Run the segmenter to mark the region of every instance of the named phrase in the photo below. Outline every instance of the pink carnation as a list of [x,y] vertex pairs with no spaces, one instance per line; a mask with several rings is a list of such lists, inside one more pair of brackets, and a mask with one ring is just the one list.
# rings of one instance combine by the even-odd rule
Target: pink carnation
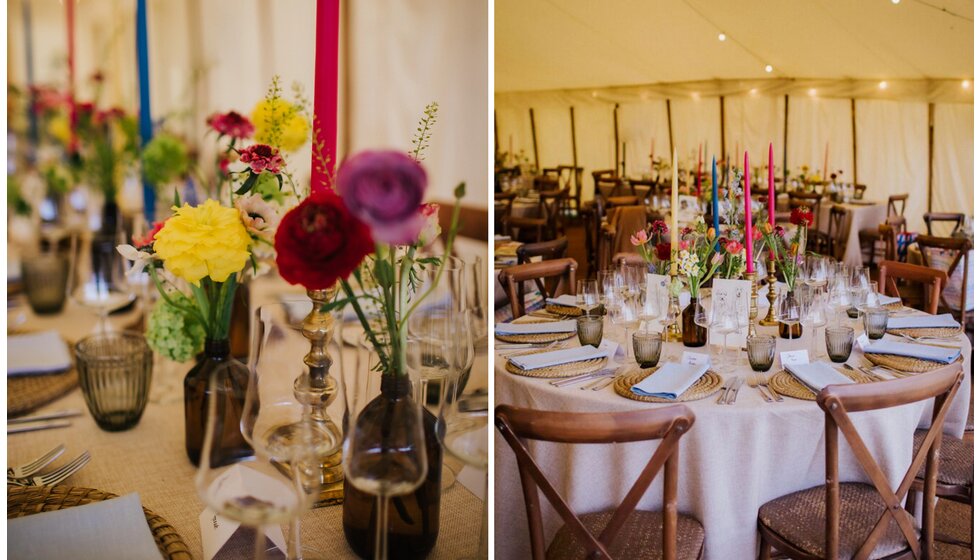
[[240,161],[249,165],[252,172],[257,174],[263,171],[268,171],[273,174],[279,174],[284,163],[284,161],[277,149],[265,144],[258,144],[242,149],[239,153]]
[[209,126],[221,135],[239,139],[246,139],[252,136],[254,132],[254,126],[249,119],[234,111],[223,114],[217,113],[210,116],[206,121]]

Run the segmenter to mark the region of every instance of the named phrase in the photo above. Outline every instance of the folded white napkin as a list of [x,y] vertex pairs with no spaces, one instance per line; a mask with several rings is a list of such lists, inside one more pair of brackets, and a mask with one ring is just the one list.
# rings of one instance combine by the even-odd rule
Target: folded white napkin
[[510,361],[522,369],[530,370],[599,358],[612,359],[619,345],[608,341],[603,341],[598,348],[591,346],[583,346],[567,349],[563,349],[547,352],[511,357]]
[[145,518],[138,494],[133,493],[115,499],[8,520],[7,525],[8,544],[7,553],[9,558],[29,558],[33,560],[59,560],[69,557],[76,560],[98,560],[110,558],[123,558],[135,560],[160,560],[161,556]]
[[71,367],[71,359],[68,347],[56,331],[46,331],[38,333],[23,335],[9,336],[7,342],[7,360],[8,376],[13,376],[50,373],[64,371]]
[[887,325],[887,329],[926,328],[960,328],[960,324],[955,320],[951,314],[947,313],[940,315],[921,315],[902,317],[889,317]]
[[864,353],[899,355],[948,364],[957,359],[961,353],[960,349],[948,348],[919,344],[900,342],[889,340],[877,340],[864,349]]
[[818,392],[828,385],[844,384],[855,383],[852,379],[842,374],[828,364],[823,362],[814,362],[816,363],[796,364],[789,364],[785,367],[794,377],[814,391]]
[[511,334],[530,334],[559,333],[576,332],[576,320],[564,320],[562,321],[548,321],[537,323],[500,323],[495,326],[495,333],[504,335]]
[[630,388],[636,395],[673,399],[684,393],[688,388],[704,375],[708,368],[709,364],[691,365],[676,363],[665,363],[658,370]]
[[553,304],[574,307],[578,306],[576,296],[568,294],[564,294],[554,298],[548,298],[546,303]]
[[901,303],[901,298],[896,296],[890,296],[879,294],[878,295],[879,304],[883,306],[892,304],[897,303]]

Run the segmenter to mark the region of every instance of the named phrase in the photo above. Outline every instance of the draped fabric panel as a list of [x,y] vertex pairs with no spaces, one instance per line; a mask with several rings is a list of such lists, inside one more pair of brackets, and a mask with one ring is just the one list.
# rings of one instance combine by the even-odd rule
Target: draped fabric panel
[[571,118],[568,106],[559,99],[543,99],[541,104],[536,104],[534,114],[536,131],[538,142],[540,168],[553,168],[559,165],[571,165],[573,161],[572,152],[571,129]]
[[867,182],[861,173],[855,182],[853,163],[853,151],[850,100],[790,96],[788,112],[788,142],[787,165],[790,176],[799,174],[802,166],[808,166],[810,174],[819,173],[822,177],[825,158],[830,171],[843,170],[842,181],[847,182],[868,183],[868,196],[872,198],[876,196],[875,186]]
[[652,148],[654,157],[670,160],[666,104],[663,99],[641,103],[628,103],[620,106],[619,115],[619,126],[620,142],[626,142],[627,176],[638,177],[651,173],[650,159]]
[[500,152],[509,154],[513,157],[527,157],[533,164],[533,149],[531,127],[528,106],[517,103],[503,102],[496,104],[495,109],[496,126]]
[[613,119],[613,106],[605,103],[591,102],[582,100],[575,103],[576,134],[579,165],[584,168],[583,179],[583,200],[591,200],[594,195],[594,183],[591,177],[591,171],[615,168],[615,149]]
[[707,144],[707,149],[713,153],[720,153],[721,141],[720,100],[717,98],[686,97],[688,98],[671,98],[671,120],[674,143],[677,153],[679,168],[683,170],[693,170],[697,164],[699,144],[703,146]]
[[934,111],[933,211],[940,212],[958,212],[972,215],[974,204],[973,158],[974,150],[973,132],[974,114],[972,105],[936,104]]
[[[774,170],[776,177],[782,176],[777,169],[782,169],[783,153],[784,101],[781,97],[756,95],[751,94],[724,98],[725,118],[725,149],[732,153],[737,143],[739,150],[748,151],[751,167],[768,166],[768,149],[770,142],[773,144]],[[717,146],[708,156],[709,164],[711,154],[720,157],[721,151]],[[760,180],[765,181],[765,175],[759,175]]]
[[924,231],[923,213],[927,211],[928,203],[928,105],[923,103],[858,100],[856,106],[856,116],[858,151],[858,181],[868,186],[866,197],[877,200],[885,199],[892,194],[909,193],[905,214],[909,231]]

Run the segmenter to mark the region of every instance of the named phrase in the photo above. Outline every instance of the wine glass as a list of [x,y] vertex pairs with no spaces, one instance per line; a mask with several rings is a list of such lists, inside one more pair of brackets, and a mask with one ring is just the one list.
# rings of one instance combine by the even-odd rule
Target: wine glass
[[615,270],[608,270],[601,270],[598,274],[598,280],[602,304],[608,306],[617,299],[620,289],[618,283],[620,279],[617,275]]
[[727,293],[721,293],[713,298],[712,310],[710,327],[717,332],[723,335],[723,346],[721,350],[721,358],[723,371],[731,371],[733,364],[729,364],[727,358],[727,336],[738,331],[737,309],[734,301],[730,300]]
[[373,550],[375,560],[388,558],[388,509],[390,498],[410,494],[424,482],[428,472],[425,437],[423,431],[422,408],[413,396],[412,385],[418,382],[409,368],[408,375],[389,373],[387,379],[382,382],[382,392],[389,391],[392,398],[378,399],[373,395],[354,394],[351,416],[343,446],[343,465],[347,482],[357,490],[376,497],[375,536]]
[[587,314],[591,314],[600,304],[599,288],[597,280],[579,280],[578,284],[576,297],[578,306]]
[[622,327],[625,333],[624,345],[626,349],[626,358],[630,359],[631,345],[630,329],[634,330],[639,327],[640,319],[640,311],[638,303],[635,299],[618,295],[607,308],[610,312],[610,318],[613,324]]
[[817,255],[811,255],[805,258],[807,274],[806,284],[811,286],[820,287],[826,286],[828,282],[829,270],[828,265],[828,261],[825,257]]
[[656,284],[647,287],[643,296],[640,311],[640,319],[645,330],[649,332],[650,323],[662,320],[665,314],[667,305],[661,286]]
[[803,326],[810,328],[811,340],[811,355],[815,360],[820,352],[817,342],[816,332],[818,328],[826,325],[827,320],[825,310],[827,304],[825,295],[821,289],[810,287],[802,292],[800,315],[800,321]]
[[487,302],[487,273],[486,264],[480,256],[475,256],[473,262],[465,262],[466,272],[465,276],[466,288],[466,305],[472,324],[472,331],[474,343],[477,347],[485,348],[487,344],[488,331]]
[[829,297],[829,303],[834,310],[835,322],[836,326],[841,326],[841,314],[849,308],[851,304],[851,299],[848,275],[843,273],[835,276],[831,283],[828,293]]
[[706,329],[710,327],[712,323],[712,311],[711,288],[699,288],[696,300],[692,302],[695,307],[694,321],[696,325]]
[[868,309],[878,307],[880,306],[878,290],[878,283],[875,281],[870,281],[866,290],[862,290],[858,293],[860,298],[857,302],[856,306],[860,313],[865,313]]
[[789,327],[790,339],[792,339],[793,326],[800,323],[801,317],[799,304],[795,297],[790,297],[787,291],[782,292],[777,309],[777,321],[781,323],[785,324]]
[[133,302],[135,298],[131,285],[125,278],[125,260],[115,248],[117,241],[116,237],[97,235],[90,245],[88,255],[83,254],[76,261],[76,269],[69,277],[72,283],[70,287],[71,297],[75,302],[96,312],[99,318],[98,329],[102,333],[110,330],[108,316],[111,312],[122,308]]

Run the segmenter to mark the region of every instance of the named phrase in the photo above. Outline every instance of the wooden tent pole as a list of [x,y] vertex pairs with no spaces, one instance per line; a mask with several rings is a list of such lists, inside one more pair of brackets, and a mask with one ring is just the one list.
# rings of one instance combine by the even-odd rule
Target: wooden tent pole
[[666,104],[668,127],[669,147],[670,151],[669,154],[672,154],[674,149],[674,139],[673,135],[672,122],[671,107],[669,98],[666,98]]
[[570,106],[571,139],[572,143],[572,154],[573,168],[572,173],[575,180],[576,193],[581,193],[580,175],[578,171],[577,144],[576,137],[575,124],[574,107]]
[[536,134],[536,129],[533,108],[529,108],[529,112],[531,125],[532,139],[533,149],[535,165],[535,169],[540,173],[540,168],[538,150],[538,144]]
[[[720,95],[720,110],[721,132],[721,157],[724,158],[726,148],[725,139],[725,97]],[[707,154],[705,154],[705,160],[707,160]]]
[[618,118],[619,104],[617,103],[614,107],[613,115],[614,133],[614,175],[620,175],[618,174],[620,160],[619,143],[619,133]]
[[858,174],[858,149],[856,127],[856,101],[853,97],[851,100],[851,116],[852,138],[852,154],[854,182],[855,185],[859,183]]
[[784,94],[784,123],[783,146],[783,156],[782,160],[783,174],[783,183],[782,188],[784,192],[788,190],[788,124],[789,102],[789,94]]
[[935,103],[929,103],[928,108],[928,202],[927,207],[929,212],[933,212],[934,171],[933,173],[934,151],[934,121]]
[[499,137],[499,127],[497,119],[497,114],[494,110],[494,131],[495,153],[498,156],[500,152]]

